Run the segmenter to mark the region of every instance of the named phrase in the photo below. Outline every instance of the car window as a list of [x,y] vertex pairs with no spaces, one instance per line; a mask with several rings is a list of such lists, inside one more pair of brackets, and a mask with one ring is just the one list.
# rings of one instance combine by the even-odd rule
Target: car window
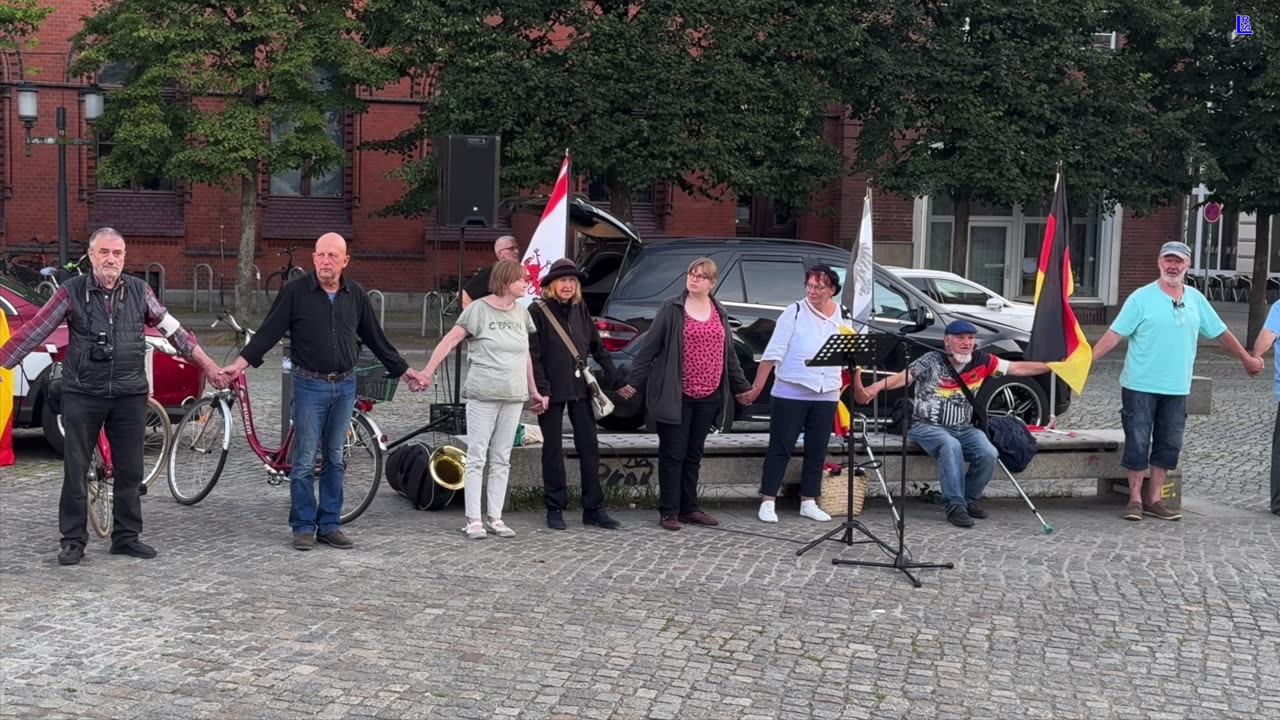
[[740,263],[735,263],[727,271],[721,270],[718,284],[714,292],[715,297],[722,302],[744,302],[744,294]]
[[759,260],[745,259],[741,262],[746,295],[750,303],[780,307],[784,307],[804,296],[804,264],[799,260]]
[[898,276],[905,282],[926,295],[935,301],[939,300],[938,294],[930,282],[929,278],[919,277],[906,277]]
[[685,271],[689,263],[701,256],[696,253],[640,253],[635,262],[625,273],[622,282],[614,294],[616,298],[631,299],[662,298],[679,293],[685,286]]
[[944,303],[976,306],[983,307],[991,296],[976,287],[967,284],[944,278],[938,278],[934,280],[939,300]]
[[907,298],[904,294],[883,282],[880,278],[876,278],[874,283],[873,306],[873,313],[879,317],[889,319],[909,319],[911,305]]

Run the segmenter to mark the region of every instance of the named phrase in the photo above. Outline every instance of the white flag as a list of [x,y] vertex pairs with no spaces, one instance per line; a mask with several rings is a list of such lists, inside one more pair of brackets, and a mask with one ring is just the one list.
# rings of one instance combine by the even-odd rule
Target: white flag
[[872,199],[870,186],[868,186],[858,236],[851,253],[842,294],[842,304],[849,310],[855,331],[862,332],[865,328],[871,317],[874,277],[872,239]]
[[525,268],[528,285],[525,296],[518,301],[527,305],[539,296],[541,291],[540,281],[553,262],[566,256],[568,221],[568,183],[570,167],[570,156],[566,153],[555,186],[530,243],[521,262]]

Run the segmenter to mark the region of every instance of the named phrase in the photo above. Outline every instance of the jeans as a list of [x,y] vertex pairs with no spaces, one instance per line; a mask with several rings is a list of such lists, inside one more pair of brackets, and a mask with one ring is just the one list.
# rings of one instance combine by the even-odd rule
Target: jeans
[[[917,420],[910,428],[907,437],[922,447],[937,462],[943,503],[947,510],[962,509],[969,504],[978,502],[985,487],[991,479],[998,457],[997,450],[981,430],[973,426],[949,427]],[[964,472],[964,462],[969,462],[968,472]]]
[[508,484],[510,459],[523,402],[475,400],[466,402],[467,436],[467,454],[464,476],[465,513],[467,518],[481,518],[482,483],[487,460],[488,472],[487,505],[488,516],[493,519],[501,519]]
[[1270,508],[1272,512],[1280,512],[1280,405],[1278,405],[1275,426],[1273,431],[1270,478],[1271,496]]
[[[292,404],[293,436],[290,454],[291,470],[290,474],[291,502],[289,524],[294,534],[311,533],[327,534],[339,528],[342,505],[345,469],[344,448],[354,406],[356,379],[352,377],[336,382],[293,375],[292,380]],[[316,498],[316,469],[317,459],[323,464],[319,481],[319,504]]]
[[1122,388],[1122,425],[1125,436],[1125,446],[1121,461],[1122,468],[1133,471],[1146,470],[1150,464],[1170,471],[1177,467],[1182,446],[1186,415],[1187,396],[1154,394]]
[[706,438],[717,413],[721,399],[720,392],[713,392],[710,396],[698,399],[683,395],[681,421],[677,424],[656,422],[659,439],[659,516],[689,515],[699,511],[697,500],[697,484]]
[[538,422],[543,434],[542,463],[545,503],[548,510],[566,510],[568,505],[567,481],[565,469],[566,458],[563,452],[563,416],[567,409],[573,430],[574,445],[579,455],[583,514],[595,513],[603,509],[603,493],[599,477],[600,467],[596,423],[591,401],[584,399],[550,403],[547,411],[538,416]]
[[142,511],[139,490],[144,470],[143,449],[147,396],[143,394],[108,399],[72,392],[64,392],[62,398],[62,416],[65,433],[64,456],[64,479],[59,506],[59,521],[62,545],[86,546],[88,538],[86,523],[88,519],[87,488],[86,478],[101,429],[105,429],[111,452],[114,473],[112,546],[121,546],[137,539],[142,530]]
[[804,433],[804,456],[801,477],[801,497],[817,498],[820,493],[823,468],[837,408],[837,402],[801,400],[772,397],[770,402],[771,408],[769,445],[762,469],[762,478],[759,493],[763,496],[773,497],[777,495],[783,480],[783,476],[800,433]]

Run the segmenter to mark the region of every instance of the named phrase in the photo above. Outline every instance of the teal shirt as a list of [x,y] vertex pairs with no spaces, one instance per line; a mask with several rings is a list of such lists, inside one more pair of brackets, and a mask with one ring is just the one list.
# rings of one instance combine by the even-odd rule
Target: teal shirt
[[1120,378],[1122,387],[1141,392],[1169,395],[1189,395],[1199,335],[1214,339],[1228,329],[1202,293],[1188,285],[1184,289],[1181,309],[1176,307],[1173,300],[1160,289],[1157,281],[1140,288],[1129,296],[1110,329],[1129,340],[1124,368]]
[[1277,334],[1277,338],[1274,345],[1275,355],[1274,360],[1276,376],[1275,381],[1275,392],[1278,402],[1280,402],[1280,301],[1276,301],[1271,307],[1267,318],[1263,327]]

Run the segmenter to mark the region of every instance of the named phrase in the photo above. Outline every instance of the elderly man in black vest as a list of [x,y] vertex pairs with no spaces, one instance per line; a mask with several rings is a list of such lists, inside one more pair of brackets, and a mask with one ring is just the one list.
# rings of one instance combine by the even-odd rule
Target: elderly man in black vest
[[156,550],[141,541],[142,519],[139,488],[143,475],[143,445],[148,386],[145,367],[145,327],[157,327],[184,358],[199,365],[216,387],[225,387],[228,381],[197,343],[196,338],[171,316],[143,280],[123,274],[126,250],[124,238],[114,229],[102,227],[90,235],[88,252],[93,274],[73,277],[60,287],[30,322],[22,326],[0,350],[0,364],[11,369],[64,322],[68,325],[69,341],[63,365],[62,417],[65,430],[64,481],[59,508],[61,539],[60,565],[75,565],[82,560],[87,539],[87,488],[85,480],[100,431],[105,427],[114,465],[114,521],[110,553],[143,558],[155,558]]

